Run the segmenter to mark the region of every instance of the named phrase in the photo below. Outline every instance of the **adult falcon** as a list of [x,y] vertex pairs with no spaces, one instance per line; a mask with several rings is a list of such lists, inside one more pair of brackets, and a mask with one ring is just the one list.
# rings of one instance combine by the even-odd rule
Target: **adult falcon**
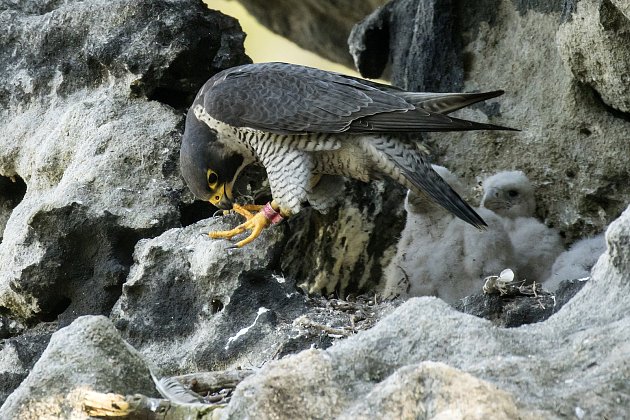
[[[225,210],[233,209],[248,220],[233,230],[209,233],[212,238],[230,238],[250,229],[252,234],[235,245],[241,247],[258,237],[265,227],[298,212],[302,204],[307,201],[316,209],[324,209],[332,205],[331,195],[337,190],[340,176],[366,181],[388,177],[416,193],[425,194],[456,216],[478,228],[486,226],[484,220],[436,173],[414,142],[398,134],[439,131],[494,130],[507,128],[449,117],[448,113],[474,103],[501,95],[502,91],[482,93],[428,93],[410,92],[386,85],[304,66],[282,63],[246,64],[225,70],[211,77],[200,90],[188,112],[180,155],[181,172],[188,186],[197,197]],[[273,199],[264,206],[243,206],[233,203],[232,188],[241,170],[252,162],[260,162],[266,169]]]

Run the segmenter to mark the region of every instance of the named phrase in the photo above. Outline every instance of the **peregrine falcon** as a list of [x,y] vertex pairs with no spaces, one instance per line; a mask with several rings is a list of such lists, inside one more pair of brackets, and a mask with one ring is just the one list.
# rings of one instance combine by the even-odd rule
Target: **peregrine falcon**
[[[331,205],[326,196],[331,192],[331,181],[342,176],[367,181],[388,177],[418,194],[425,194],[456,216],[478,228],[486,226],[484,220],[436,173],[415,143],[402,134],[437,131],[492,130],[508,128],[449,117],[448,113],[474,103],[501,95],[503,91],[480,93],[431,93],[409,92],[395,87],[323,70],[286,63],[263,63],[238,66],[217,73],[204,84],[188,111],[180,154],[180,164],[183,177],[195,196],[225,210],[233,209],[248,220],[231,231],[210,232],[212,238],[230,238],[250,229],[252,234],[235,245],[240,247],[254,240],[265,227],[298,212],[305,201],[320,209]],[[259,161],[266,169],[273,200],[264,206],[241,206],[233,202],[232,188],[243,167]]]

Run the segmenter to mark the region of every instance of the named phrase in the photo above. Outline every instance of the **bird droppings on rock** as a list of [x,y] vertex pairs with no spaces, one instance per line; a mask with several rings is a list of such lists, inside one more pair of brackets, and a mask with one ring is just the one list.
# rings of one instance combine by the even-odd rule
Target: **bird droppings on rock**
[[270,311],[266,308],[260,307],[256,313],[256,317],[251,325],[241,329],[234,336],[228,337],[227,342],[224,348],[227,352],[231,343],[235,341],[240,337],[248,333],[251,328],[255,326],[260,316]]

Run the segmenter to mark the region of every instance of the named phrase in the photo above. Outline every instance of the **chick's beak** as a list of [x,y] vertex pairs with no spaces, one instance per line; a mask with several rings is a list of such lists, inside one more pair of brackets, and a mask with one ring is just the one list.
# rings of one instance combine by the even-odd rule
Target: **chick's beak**
[[490,188],[486,193],[482,201],[482,206],[490,210],[495,211],[506,207],[506,204],[505,200],[501,199],[500,195],[498,190],[494,188]]

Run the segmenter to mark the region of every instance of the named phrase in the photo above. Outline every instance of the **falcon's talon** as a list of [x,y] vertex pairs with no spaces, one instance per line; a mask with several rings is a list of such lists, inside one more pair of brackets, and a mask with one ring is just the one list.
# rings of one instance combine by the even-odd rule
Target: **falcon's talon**
[[240,248],[256,239],[260,235],[264,228],[268,226],[271,222],[262,211],[257,213],[243,223],[233,229],[226,231],[221,231],[209,232],[208,235],[213,239],[229,239],[248,230],[252,230],[249,236],[235,244],[234,247]]

